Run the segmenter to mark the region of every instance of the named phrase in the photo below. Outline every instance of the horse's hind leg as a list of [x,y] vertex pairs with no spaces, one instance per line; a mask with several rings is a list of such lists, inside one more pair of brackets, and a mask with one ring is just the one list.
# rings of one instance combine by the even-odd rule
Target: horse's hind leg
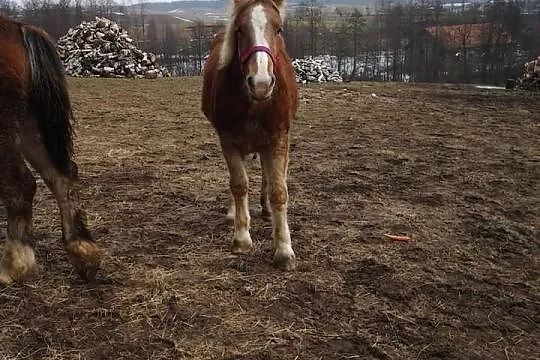
[[101,251],[92,238],[84,223],[81,213],[78,207],[78,198],[76,163],[72,163],[73,173],[70,177],[59,172],[52,162],[37,132],[37,125],[34,119],[29,118],[24,131],[22,149],[25,157],[38,172],[54,195],[59,206],[61,218],[64,244],[74,266],[81,276],[88,281],[93,280],[96,272],[99,267],[101,258]]
[[24,162],[22,157],[14,145],[8,141],[6,136],[0,131],[0,196],[7,209],[7,240],[2,258],[0,262],[0,283],[8,284],[14,281],[20,280],[30,273],[35,264],[32,234],[32,204],[36,189],[36,183],[34,178]]

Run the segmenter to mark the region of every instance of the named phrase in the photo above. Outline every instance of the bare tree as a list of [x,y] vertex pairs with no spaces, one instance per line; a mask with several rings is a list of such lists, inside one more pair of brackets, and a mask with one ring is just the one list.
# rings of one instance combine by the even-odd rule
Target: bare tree
[[170,59],[177,55],[178,51],[178,37],[171,24],[168,24],[163,27],[164,33],[162,37],[163,45],[163,55],[165,59]]
[[308,3],[306,5],[309,24],[310,33],[311,41],[311,55],[315,57],[318,53],[317,51],[318,33],[321,21],[322,21],[322,5],[316,0],[308,0]]
[[144,46],[146,40],[145,27],[145,23],[146,11],[148,4],[149,3],[145,0],[139,3],[139,12],[140,20],[142,35],[138,42]]
[[158,34],[158,30],[156,22],[153,18],[149,22],[147,29],[146,40],[146,49],[151,52],[156,53],[157,53],[161,50],[161,46],[160,40]]
[[10,0],[0,0],[0,15],[11,16],[15,15],[17,11],[17,6],[15,2]]
[[353,64],[352,75],[356,76],[358,64],[358,58],[360,47],[360,38],[363,33],[365,25],[365,21],[361,13],[356,7],[350,15],[348,21],[349,34],[351,39],[352,45],[352,50]]

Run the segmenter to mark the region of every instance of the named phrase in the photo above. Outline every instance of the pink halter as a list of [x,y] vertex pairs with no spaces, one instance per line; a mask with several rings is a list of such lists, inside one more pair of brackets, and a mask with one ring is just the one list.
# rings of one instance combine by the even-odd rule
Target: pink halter
[[248,48],[241,53],[240,50],[239,43],[238,46],[238,56],[240,63],[240,68],[242,73],[244,73],[244,62],[252,55],[257,52],[265,52],[270,58],[275,67],[276,63],[276,60],[271,51],[271,49],[265,46],[252,46]]

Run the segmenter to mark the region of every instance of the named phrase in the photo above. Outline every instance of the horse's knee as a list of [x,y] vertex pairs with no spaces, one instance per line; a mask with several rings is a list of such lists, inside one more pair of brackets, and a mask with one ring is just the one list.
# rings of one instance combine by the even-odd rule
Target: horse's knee
[[242,181],[242,182],[235,183],[231,182],[230,186],[231,190],[231,194],[232,193],[234,197],[241,197],[247,195],[248,191],[248,186],[247,182]]
[[277,211],[281,211],[284,205],[287,203],[288,199],[288,194],[286,185],[282,184],[276,184],[270,188],[269,195],[269,201],[273,208],[274,207]]
[[35,179],[29,171],[22,174],[17,180],[10,184],[0,184],[1,190],[1,196],[4,200],[9,215],[16,216],[26,215],[27,213],[31,211],[33,199],[37,189],[37,184]]

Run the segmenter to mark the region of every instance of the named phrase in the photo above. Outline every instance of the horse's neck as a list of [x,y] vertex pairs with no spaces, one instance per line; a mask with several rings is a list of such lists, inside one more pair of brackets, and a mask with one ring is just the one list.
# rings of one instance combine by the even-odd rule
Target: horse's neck
[[243,80],[244,82],[242,71],[241,73],[239,62],[235,59],[234,59],[221,70],[225,76],[222,76],[223,81],[225,81],[224,88],[230,89],[233,88],[235,89],[243,87]]

